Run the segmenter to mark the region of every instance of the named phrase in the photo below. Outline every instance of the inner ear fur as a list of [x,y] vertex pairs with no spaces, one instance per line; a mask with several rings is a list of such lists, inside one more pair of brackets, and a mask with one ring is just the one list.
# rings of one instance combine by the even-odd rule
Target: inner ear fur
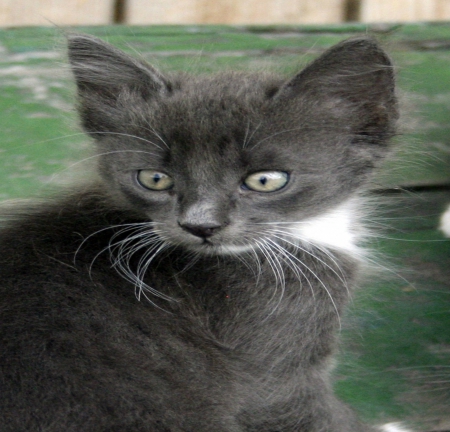
[[296,101],[303,104],[306,99],[329,110],[331,115],[345,119],[352,128],[354,133],[361,135],[379,134],[384,132],[389,136],[398,117],[397,104],[395,92],[395,75],[391,60],[374,39],[369,37],[347,39],[332,47],[293,78],[285,83],[274,97],[275,101],[282,104],[295,105]]
[[170,84],[160,72],[145,62],[135,59],[116,48],[92,36],[75,34],[70,34],[68,38],[68,57],[78,90],[79,104],[78,108],[84,128],[88,132],[97,134],[107,130],[114,130],[118,125],[123,112],[122,101],[133,97],[147,101],[170,92]]

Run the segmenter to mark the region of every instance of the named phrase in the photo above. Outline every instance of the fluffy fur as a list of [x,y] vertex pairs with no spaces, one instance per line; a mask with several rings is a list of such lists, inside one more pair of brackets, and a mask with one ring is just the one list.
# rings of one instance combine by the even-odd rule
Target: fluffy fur
[[[390,60],[371,38],[357,38],[336,45],[291,79],[266,75],[227,73],[211,76],[165,75],[92,37],[76,35],[69,37],[69,57],[78,88],[80,121],[96,144],[100,179],[96,184],[12,216],[0,236],[1,323],[0,382],[1,431],[98,431],[349,432],[371,432],[332,393],[328,372],[341,317],[359,276],[361,227],[358,219],[361,194],[372,172],[387,154],[397,118],[394,77]],[[272,177],[281,183],[271,190],[256,190],[249,179],[256,175],[256,189],[268,187]]]

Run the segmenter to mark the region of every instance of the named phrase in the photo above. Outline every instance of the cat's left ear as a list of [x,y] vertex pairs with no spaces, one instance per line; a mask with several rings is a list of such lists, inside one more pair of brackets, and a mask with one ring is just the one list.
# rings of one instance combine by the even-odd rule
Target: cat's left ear
[[392,63],[387,55],[373,38],[367,37],[351,38],[335,45],[293,78],[284,84],[273,98],[274,103],[279,107],[295,111],[307,106],[316,113],[317,117],[333,119],[342,124],[346,124],[354,135],[365,136],[367,141],[372,136],[372,142],[383,143],[393,132],[394,124],[398,117],[397,104],[395,92],[395,78]]
[[83,125],[87,132],[96,134],[113,129],[120,123],[120,117],[123,113],[123,101],[133,96],[146,100],[163,96],[170,91],[170,85],[163,75],[146,63],[139,61],[101,40],[89,35],[71,34],[68,38],[68,56],[78,89],[79,103],[79,109]]

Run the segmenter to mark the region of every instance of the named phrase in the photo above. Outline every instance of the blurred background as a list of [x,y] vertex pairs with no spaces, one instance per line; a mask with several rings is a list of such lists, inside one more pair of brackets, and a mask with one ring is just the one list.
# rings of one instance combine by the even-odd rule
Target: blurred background
[[352,405],[364,419],[373,423],[407,420],[419,431],[450,432],[450,241],[438,229],[441,216],[450,203],[450,0],[0,0],[0,201],[45,194],[84,174],[89,170],[91,143],[80,130],[74,108],[75,91],[65,57],[63,34],[66,26],[75,26],[75,30],[102,38],[131,54],[140,56],[162,71],[214,72],[225,69],[253,71],[267,70],[292,76],[308,62],[342,39],[361,34],[373,34],[387,48],[396,65],[403,115],[397,155],[391,159],[374,184],[374,195],[394,204],[379,209],[380,217],[373,221],[379,235],[373,238],[370,247],[386,258],[385,276],[376,278],[356,296],[342,332],[342,351],[335,374],[335,388],[340,397]]
[[326,24],[356,21],[368,23],[379,22],[441,21],[450,19],[450,0],[249,0],[245,1],[239,0],[33,0],[0,0],[0,26],[46,25],[53,23],[60,25],[101,25],[118,23],[134,25],[159,24]]

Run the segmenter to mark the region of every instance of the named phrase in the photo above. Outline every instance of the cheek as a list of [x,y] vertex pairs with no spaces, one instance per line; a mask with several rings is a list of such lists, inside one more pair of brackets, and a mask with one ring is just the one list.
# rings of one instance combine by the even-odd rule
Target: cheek
[[169,219],[172,219],[175,212],[175,200],[168,192],[151,192],[141,191],[136,188],[121,184],[120,187],[120,196],[127,204],[127,205],[135,214],[155,222],[165,222]]
[[177,220],[178,220],[177,212],[175,206],[173,202],[147,202],[148,205],[146,210],[146,214],[148,218],[155,222],[162,224],[166,226],[173,226],[178,228]]

